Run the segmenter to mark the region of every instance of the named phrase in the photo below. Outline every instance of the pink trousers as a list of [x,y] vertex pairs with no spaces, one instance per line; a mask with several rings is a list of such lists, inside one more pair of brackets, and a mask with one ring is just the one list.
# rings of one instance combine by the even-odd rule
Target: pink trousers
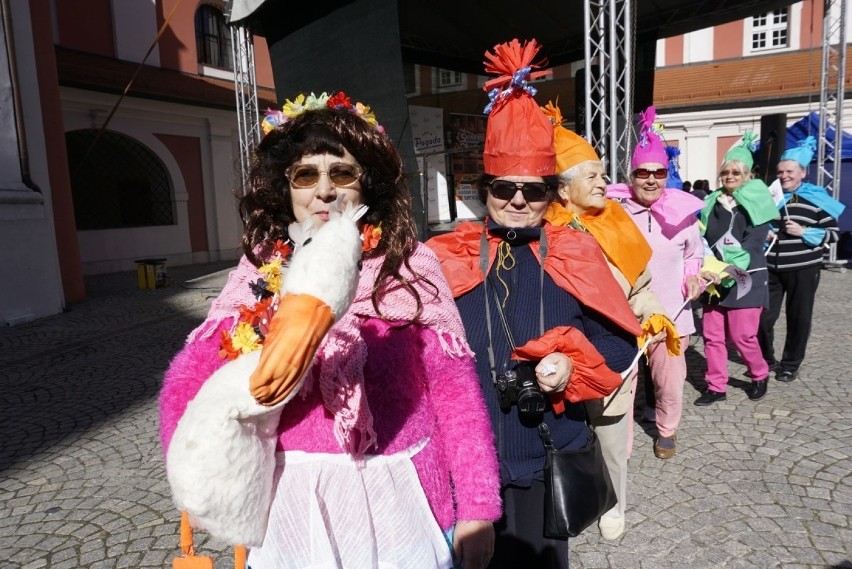
[[689,336],[680,337],[681,352],[680,356],[672,356],[668,354],[665,341],[657,342],[650,347],[647,354],[652,380],[656,397],[656,425],[660,436],[667,437],[674,435],[682,415],[682,401],[686,372],[685,351],[689,344]]
[[762,307],[742,308],[732,308],[704,305],[703,324],[704,347],[707,369],[705,377],[709,390],[721,393],[726,393],[728,381],[728,356],[727,339],[732,342],[742,358],[753,378],[762,379],[767,377],[769,372],[768,366],[763,357],[757,338],[757,334]]

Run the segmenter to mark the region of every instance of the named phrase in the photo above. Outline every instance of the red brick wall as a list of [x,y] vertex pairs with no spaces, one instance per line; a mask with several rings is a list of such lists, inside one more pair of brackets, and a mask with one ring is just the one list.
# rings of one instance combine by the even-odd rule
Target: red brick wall
[[52,2],[55,10],[59,37],[55,39],[58,44],[64,47],[81,51],[105,56],[114,57],[115,53],[111,5],[110,0],[77,0]]
[[200,144],[199,138],[164,134],[156,134],[157,138],[163,142],[170,151],[181,168],[188,195],[188,202],[187,206],[191,249],[194,252],[208,251],[208,239],[205,212],[205,205]]
[[195,12],[201,3],[197,1],[157,0],[157,30],[161,28],[166,18],[171,14],[175,4],[180,3],[172,16],[167,30],[162,36],[159,43],[159,50],[161,67],[180,71],[192,74],[198,74],[198,68],[195,37],[195,26],[194,22]]
[[714,27],[713,54],[714,59],[725,59],[741,57],[743,55],[744,29],[744,20],[739,20]]
[[681,35],[668,38],[666,38],[665,45],[665,49],[664,66],[677,65],[683,64],[684,40],[684,36]]
[[810,0],[804,0],[801,15],[800,38],[800,48],[805,49],[815,47],[821,47],[822,43],[822,32],[824,13],[824,6],[822,1]]

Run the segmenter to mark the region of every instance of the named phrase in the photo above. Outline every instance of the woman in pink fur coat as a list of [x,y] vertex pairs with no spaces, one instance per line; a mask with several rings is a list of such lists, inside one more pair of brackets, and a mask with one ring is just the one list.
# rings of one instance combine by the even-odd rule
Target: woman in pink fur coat
[[[262,543],[250,543],[248,565],[253,569],[289,567],[486,567],[493,550],[493,521],[500,518],[499,476],[492,432],[480,391],[473,359],[453,299],[433,252],[416,241],[410,194],[403,180],[401,159],[368,107],[353,104],[342,94],[298,97],[264,120],[266,135],[257,148],[251,176],[252,190],[239,201],[244,224],[243,256],[205,320],[191,335],[168,369],[160,396],[162,444],[166,453],[187,407],[211,375],[227,363],[250,362],[251,353],[263,347],[292,255],[298,255],[303,230],[325,225],[340,205],[367,205],[368,211],[359,221],[364,248],[354,301],[323,338],[303,381],[287,401],[265,401],[252,391],[259,404],[284,404],[274,435],[275,466],[271,484],[271,507],[256,517],[266,521]],[[242,488],[226,488],[216,498],[233,493],[238,501]]]

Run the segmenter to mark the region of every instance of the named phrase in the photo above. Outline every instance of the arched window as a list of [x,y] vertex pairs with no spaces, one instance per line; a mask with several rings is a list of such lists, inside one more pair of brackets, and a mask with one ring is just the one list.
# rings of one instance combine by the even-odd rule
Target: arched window
[[140,143],[122,134],[94,129],[84,129],[66,133],[66,141],[76,224],[78,230],[89,230],[169,225],[174,225],[174,214],[172,185],[165,167],[156,155]]
[[230,31],[225,22],[225,17],[222,11],[216,7],[208,4],[201,4],[196,12],[195,21],[197,56],[199,63],[223,69],[233,70],[231,38]]

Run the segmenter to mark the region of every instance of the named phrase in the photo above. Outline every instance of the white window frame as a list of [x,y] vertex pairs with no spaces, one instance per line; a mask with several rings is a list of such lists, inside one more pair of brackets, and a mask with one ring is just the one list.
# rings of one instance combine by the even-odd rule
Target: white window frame
[[[463,87],[465,79],[465,74],[461,72],[457,71],[440,68],[436,68],[437,80],[436,83],[439,89],[443,89]],[[452,77],[453,81],[444,81],[445,73]]]
[[[747,56],[798,50],[800,45],[800,31],[802,6],[803,2],[798,2],[786,8],[780,8],[769,12],[765,12],[745,19],[743,29],[743,54]],[[755,27],[755,17],[766,14],[769,20],[774,14],[783,10],[787,10],[787,20],[786,24],[787,36],[787,46],[772,46],[772,31],[784,28],[783,24],[775,24],[770,21],[764,26]],[[753,47],[754,35],[761,32],[767,32],[766,47],[758,48]]]
[[[196,53],[197,62],[199,75],[233,80],[237,62],[231,61],[231,68],[216,66],[202,60],[201,54]],[[199,10],[206,6],[216,10],[221,14],[225,22],[227,22],[227,16],[223,4],[217,0],[207,0],[199,3],[193,16],[193,22],[195,22],[195,16]],[[221,36],[217,35],[218,42],[232,41],[233,39],[230,28],[226,24],[221,32]],[[198,35],[198,30],[194,25],[195,34]],[[233,46],[231,49],[230,57],[233,55]],[[227,34],[227,39],[224,34]]]

